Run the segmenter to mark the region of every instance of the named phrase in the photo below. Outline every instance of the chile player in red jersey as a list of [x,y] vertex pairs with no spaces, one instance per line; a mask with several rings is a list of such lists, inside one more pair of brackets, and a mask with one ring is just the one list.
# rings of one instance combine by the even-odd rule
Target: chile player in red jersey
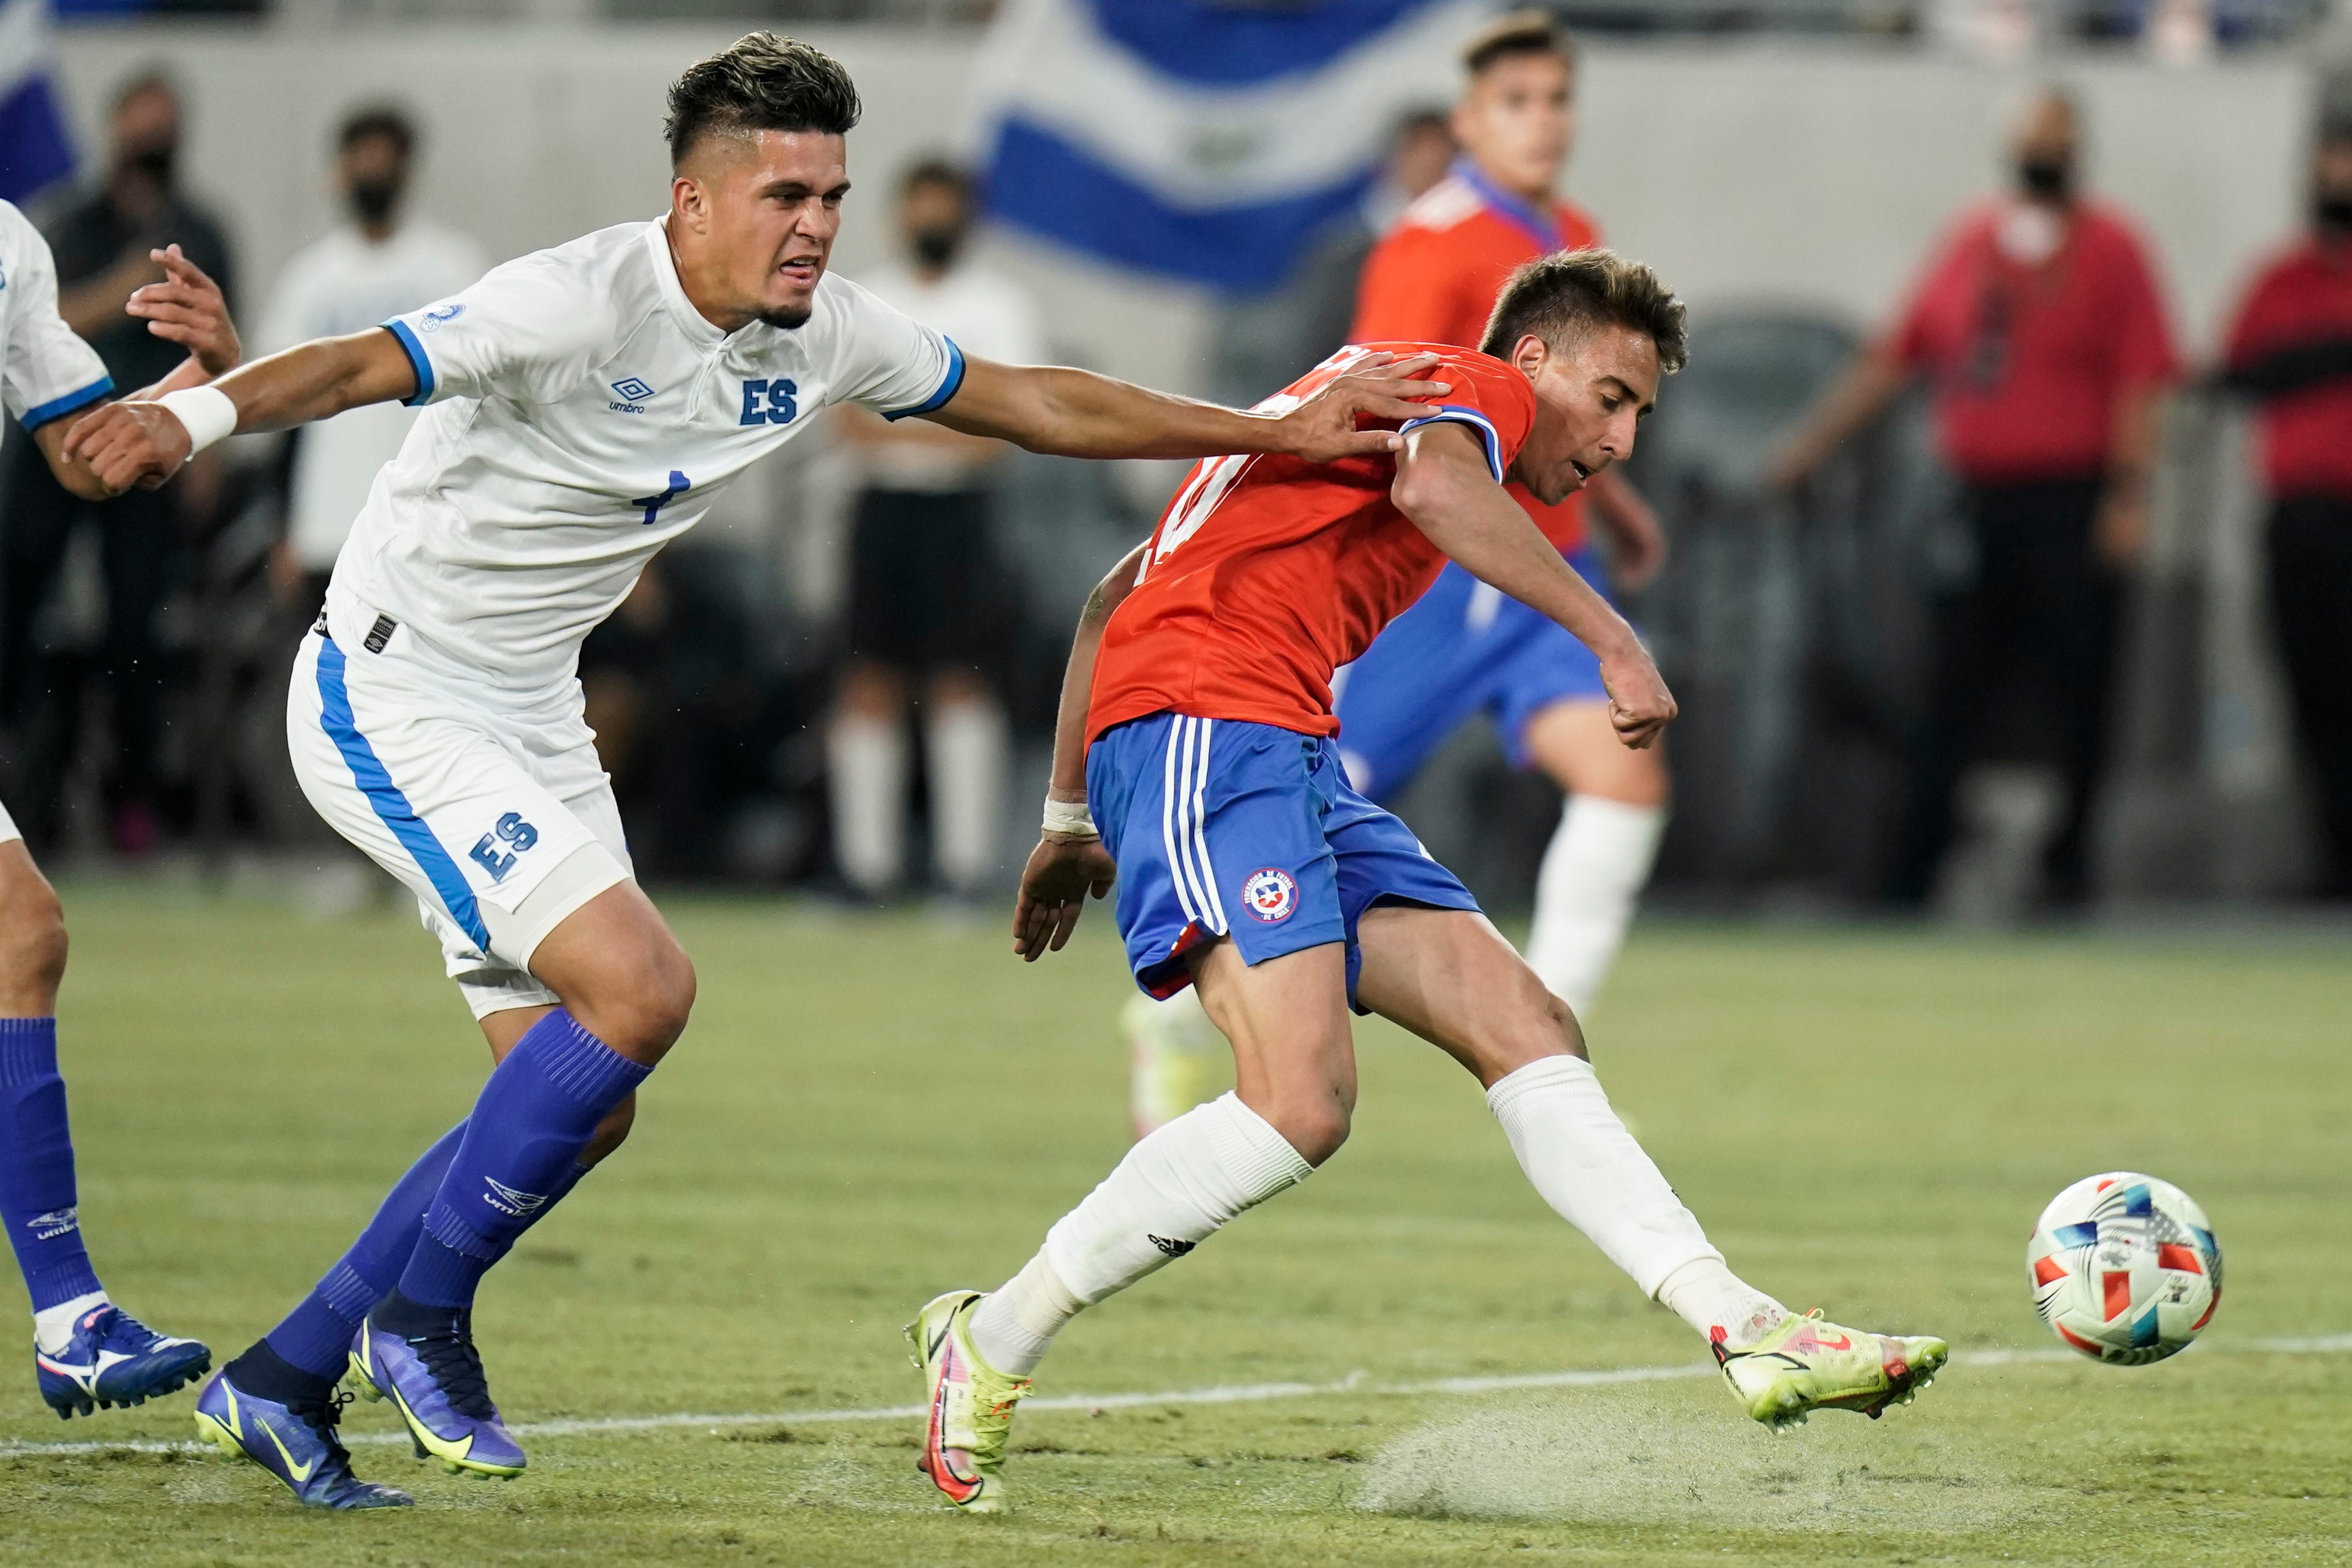
[[[1314,469],[1286,459],[1235,455],[1197,465],[1150,538],[1101,582],[1083,616],[1066,675],[1044,838],[1024,872],[1014,949],[1031,960],[1065,944],[1087,897],[1118,885],[1116,917],[1138,985],[1160,995],[1192,984],[1234,1051],[1238,1088],[1145,1136],[998,1291],[950,1291],[909,1324],[930,1395],[920,1466],[951,1503],[982,1512],[1004,1506],[1002,1464],[1012,1412],[1054,1334],[1075,1314],[1184,1255],[1240,1213],[1305,1178],[1347,1138],[1356,1091],[1350,1009],[1385,1016],[1446,1051],[1476,1077],[1529,1179],[1549,1205],[1712,1344],[1741,1406],[1777,1427],[1822,1406],[1875,1412],[1916,1392],[1948,1354],[1942,1340],[1883,1337],[1795,1316],[1737,1277],[1612,1109],[1586,1059],[1576,1019],[1398,820],[1352,789],[1338,758],[1329,680],[1427,590],[1449,559],[1549,617],[1598,653],[1614,739],[1635,750],[1654,744],[1675,706],[1640,641],[1503,488],[1513,480],[1552,506],[1632,451],[1636,423],[1684,354],[1683,308],[1646,267],[1591,250],[1544,257],[1513,275],[1477,351],[1444,350],[1425,413],[1402,422],[1402,452]],[[1429,344],[1348,349],[1261,410],[1273,413],[1380,349],[1417,352]]]

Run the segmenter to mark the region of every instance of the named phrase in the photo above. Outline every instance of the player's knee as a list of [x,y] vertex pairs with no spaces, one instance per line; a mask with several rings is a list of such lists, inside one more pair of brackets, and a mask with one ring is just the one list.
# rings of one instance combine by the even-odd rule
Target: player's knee
[[657,1061],[684,1032],[696,998],[697,979],[690,959],[666,930],[634,954],[614,960],[583,1003],[572,1008],[584,1026],[621,1054],[648,1064]]
[[37,875],[10,879],[0,894],[0,990],[8,995],[10,1006],[48,1011],[67,966],[68,944],[61,904],[48,883]]
[[1351,1122],[1350,1109],[1339,1096],[1325,1093],[1286,1097],[1260,1113],[1309,1166],[1318,1166],[1338,1152],[1349,1136]]

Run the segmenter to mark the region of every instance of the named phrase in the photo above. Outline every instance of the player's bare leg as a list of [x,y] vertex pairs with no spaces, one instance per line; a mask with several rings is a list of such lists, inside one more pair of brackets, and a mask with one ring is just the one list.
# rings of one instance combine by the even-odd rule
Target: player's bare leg
[[1001,1468],[1011,1414],[1054,1336],[1075,1314],[1188,1253],[1237,1215],[1303,1179],[1346,1141],[1357,1094],[1343,946],[1328,943],[1247,966],[1233,943],[1221,941],[1194,951],[1190,967],[1210,1016],[1234,1046],[1237,1090],[1193,1109],[1141,1139],[1095,1191],[1051,1229],[1041,1250],[995,1292],[950,1291],[929,1303],[908,1330],[929,1381],[931,1409],[919,1466],[948,1500],[971,1511],[992,1511],[1004,1506]]
[[63,1418],[110,1406],[142,1404],[202,1375],[211,1354],[201,1343],[157,1334],[113,1305],[92,1269],[83,1242],[64,1082],[58,1069],[55,1010],[68,952],[61,904],[4,814],[0,815],[0,1228],[6,1230],[34,1308],[36,1376],[41,1398]]
[[1550,704],[1528,719],[1520,739],[1530,758],[1566,793],[1562,814],[1541,863],[1526,957],[1532,969],[1581,1017],[1589,1015],[1623,941],[1641,892],[1649,879],[1668,818],[1671,787],[1661,747],[1630,750],[1614,734],[1604,701],[1575,700]]
[[1875,1416],[1889,1404],[1906,1402],[1935,1375],[1949,1354],[1942,1340],[1875,1335],[1797,1316],[1731,1273],[1693,1216],[1618,1118],[1590,1066],[1576,1017],[1479,914],[1391,904],[1369,909],[1360,922],[1359,1002],[1445,1050],[1477,1078],[1524,1170],[1545,1200],[1654,1298],[1706,1338],[1744,1409],[1776,1429],[1802,1420],[1813,1407],[1850,1408]]

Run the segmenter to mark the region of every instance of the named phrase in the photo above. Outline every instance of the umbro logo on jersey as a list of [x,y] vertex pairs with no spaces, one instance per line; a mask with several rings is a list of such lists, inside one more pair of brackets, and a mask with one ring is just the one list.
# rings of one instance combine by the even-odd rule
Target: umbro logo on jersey
[[619,394],[619,400],[607,404],[611,410],[629,413],[646,413],[645,402],[656,394],[656,390],[638,377],[631,376],[610,383],[613,391]]
[[47,1241],[79,1228],[78,1207],[68,1207],[36,1215],[24,1223],[37,1240]]
[[486,1200],[491,1207],[516,1218],[528,1218],[534,1215],[549,1200],[545,1195],[535,1195],[523,1192],[486,1176]]
[[1167,1239],[1155,1234],[1147,1233],[1147,1239],[1171,1259],[1181,1258],[1196,1249],[1197,1242],[1191,1240]]

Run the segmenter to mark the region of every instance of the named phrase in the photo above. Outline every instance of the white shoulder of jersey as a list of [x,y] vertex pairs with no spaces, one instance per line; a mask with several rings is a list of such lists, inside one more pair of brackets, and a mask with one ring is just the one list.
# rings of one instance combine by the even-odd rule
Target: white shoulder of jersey
[[58,309],[58,287],[53,256],[46,239],[14,204],[0,200],[0,404],[29,433],[92,404],[113,391],[112,382],[95,350],[67,326]]
[[1457,175],[1448,175],[1408,206],[1399,222],[1399,228],[1416,227],[1442,233],[1475,215],[1485,205],[1475,190]]

